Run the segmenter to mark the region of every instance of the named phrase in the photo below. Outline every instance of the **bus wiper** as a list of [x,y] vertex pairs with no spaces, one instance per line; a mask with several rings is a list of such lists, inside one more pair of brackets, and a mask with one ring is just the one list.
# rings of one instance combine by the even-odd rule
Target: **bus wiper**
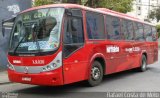
[[[28,32],[26,33],[25,31],[25,35],[23,37],[19,42],[14,50],[13,54],[14,53],[15,54],[19,46],[22,42],[27,35],[28,37]],[[33,28],[32,27],[32,29],[33,29]]]
[[[36,30],[40,28],[35,24],[34,24],[30,27],[33,28],[31,30],[32,34],[33,32],[32,37],[34,43],[35,41],[38,49],[39,54],[40,52],[40,46],[37,40],[37,34],[38,30]],[[19,42],[14,50],[13,54],[14,53],[15,54],[18,48],[24,39],[24,37],[25,39],[27,35],[28,37],[28,33],[25,33],[25,34],[21,40]],[[35,25],[36,25],[36,26],[35,27]],[[33,37],[33,35],[34,35],[34,36]],[[34,38],[36,39],[33,39]]]
[[21,40],[19,42],[14,50],[13,54],[14,53],[15,54],[19,46],[27,35],[29,34],[27,33],[25,33],[25,34]]

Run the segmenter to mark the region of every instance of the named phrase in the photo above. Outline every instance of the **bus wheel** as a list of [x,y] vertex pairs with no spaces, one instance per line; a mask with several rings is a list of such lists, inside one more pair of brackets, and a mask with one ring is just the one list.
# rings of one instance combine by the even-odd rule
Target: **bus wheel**
[[141,63],[141,67],[140,65],[139,71],[143,72],[147,70],[147,60],[145,55],[143,55],[142,58]]
[[100,84],[103,78],[103,69],[101,63],[97,61],[94,61],[92,65],[92,67],[90,71],[90,76],[88,80],[88,81],[89,86],[93,86],[92,87],[97,85]]

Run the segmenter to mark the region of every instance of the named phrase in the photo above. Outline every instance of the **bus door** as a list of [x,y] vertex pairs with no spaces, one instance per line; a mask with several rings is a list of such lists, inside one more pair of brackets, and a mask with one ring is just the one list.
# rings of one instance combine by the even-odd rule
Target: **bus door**
[[[75,82],[80,80],[84,80],[86,75],[87,64],[86,59],[87,61],[86,50],[83,48],[85,47],[84,42],[83,22],[82,14],[81,10],[79,10],[73,9],[75,10],[70,10],[72,11],[72,15],[65,15],[64,29],[63,44],[63,64],[64,84]],[[75,11],[76,15],[74,17],[74,13]],[[78,13],[80,14],[77,14]]]

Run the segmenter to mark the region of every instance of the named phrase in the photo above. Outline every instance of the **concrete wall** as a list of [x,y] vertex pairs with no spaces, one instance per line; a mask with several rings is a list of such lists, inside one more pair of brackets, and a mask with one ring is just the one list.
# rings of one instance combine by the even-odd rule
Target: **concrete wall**
[[21,11],[25,10],[26,9],[31,7],[32,2],[31,1],[33,0],[0,0],[0,70],[2,69],[6,69],[7,62],[7,58],[6,54],[7,56],[8,47],[10,32],[10,30],[6,30],[6,35],[4,38],[2,35],[2,31],[1,33],[2,29],[2,20],[5,20],[12,17]]

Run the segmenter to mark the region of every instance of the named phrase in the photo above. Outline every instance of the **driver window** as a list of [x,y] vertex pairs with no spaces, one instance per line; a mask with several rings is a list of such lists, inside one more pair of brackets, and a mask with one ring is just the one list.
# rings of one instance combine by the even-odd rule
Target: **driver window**
[[65,24],[64,27],[65,25],[64,40],[64,56],[67,57],[75,51],[82,47],[84,43],[84,38],[83,25],[82,18],[80,17],[69,17],[65,20]]
[[66,31],[64,35],[64,43],[67,44],[68,44],[83,43],[84,41],[83,32],[82,19],[80,18],[73,18],[75,17],[68,19],[67,23],[66,21],[66,27],[67,25],[66,30]]

